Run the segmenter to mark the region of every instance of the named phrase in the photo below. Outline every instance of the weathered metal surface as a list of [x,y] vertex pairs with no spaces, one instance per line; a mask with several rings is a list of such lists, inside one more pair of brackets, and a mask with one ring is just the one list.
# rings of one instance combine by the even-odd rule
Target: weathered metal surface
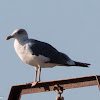
[[63,87],[64,91],[66,89],[76,88],[88,86],[98,85],[100,90],[100,76],[94,75],[95,76],[91,76],[81,77],[68,79],[58,80],[43,82],[39,82],[36,86],[32,87],[31,88],[31,83],[25,84],[14,86],[12,86],[11,91],[9,95],[8,100],[20,100],[21,95],[26,94],[32,93],[45,92],[50,91],[54,91],[55,84],[56,85]]
[[99,91],[100,89],[100,76],[96,76],[96,78],[98,85]]

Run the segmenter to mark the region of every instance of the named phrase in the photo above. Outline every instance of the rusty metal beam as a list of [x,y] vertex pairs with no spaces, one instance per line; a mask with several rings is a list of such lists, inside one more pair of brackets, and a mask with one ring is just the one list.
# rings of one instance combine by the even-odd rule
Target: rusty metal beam
[[44,82],[39,82],[36,86],[32,87],[31,88],[31,83],[25,84],[20,85],[12,86],[8,99],[9,100],[20,100],[22,94],[23,96],[23,94],[36,93],[41,92],[54,91],[55,84],[57,86],[58,86],[62,87],[64,90],[67,89],[76,88],[88,86],[98,85],[100,91],[100,76],[95,75],[93,76],[89,76],[74,78],[59,80],[50,81]]

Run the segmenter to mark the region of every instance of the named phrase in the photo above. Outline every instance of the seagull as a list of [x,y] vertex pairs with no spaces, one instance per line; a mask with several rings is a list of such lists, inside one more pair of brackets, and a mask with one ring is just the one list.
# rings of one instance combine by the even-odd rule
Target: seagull
[[[65,54],[61,52],[60,52],[52,46],[50,44],[40,41],[33,39],[28,38],[28,35],[25,29],[18,29],[14,30],[12,34],[5,39],[8,40],[12,38],[16,39],[15,40],[14,43],[14,47],[16,52],[19,57],[23,62],[35,67],[35,78],[33,83],[32,86],[36,85],[39,81],[40,83],[41,69],[42,68],[52,68],[56,66],[76,66],[87,67],[91,64],[86,63],[78,62],[71,59]],[[38,80],[37,78],[37,74],[39,74],[38,76]]]

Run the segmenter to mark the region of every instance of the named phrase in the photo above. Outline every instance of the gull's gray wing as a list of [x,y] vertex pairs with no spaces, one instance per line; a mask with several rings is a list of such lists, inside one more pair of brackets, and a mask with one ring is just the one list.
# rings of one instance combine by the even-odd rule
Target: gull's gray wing
[[[38,41],[39,40],[30,39],[29,43],[27,44],[29,44],[29,48],[32,54],[32,55],[36,55],[37,56],[41,55],[45,57],[48,57],[50,59],[49,63],[63,64],[66,64],[68,60],[69,62],[70,58],[66,55],[63,53],[57,51],[54,47],[47,43]],[[47,63],[49,62],[44,62]]]

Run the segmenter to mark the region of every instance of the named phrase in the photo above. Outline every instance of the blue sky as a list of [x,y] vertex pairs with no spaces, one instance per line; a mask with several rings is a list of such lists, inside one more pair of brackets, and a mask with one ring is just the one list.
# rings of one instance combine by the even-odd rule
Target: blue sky
[[[16,0],[18,1],[10,0],[1,0],[0,3],[0,27],[1,25],[0,32],[0,57],[1,61],[0,72],[0,96],[4,96],[5,97],[0,100],[7,100],[10,89],[12,85],[23,84],[25,83],[32,82],[34,78],[34,74],[35,70],[34,67],[32,67],[22,62],[18,57],[15,52],[13,45],[14,40],[7,41],[5,40],[6,36],[10,35],[16,28],[21,28],[25,29],[28,33],[30,38],[33,38],[42,41],[50,43],[52,45],[58,50],[67,54],[71,58],[74,60],[79,61],[90,63],[92,65],[88,68],[70,67],[64,67],[58,66],[54,68],[50,69],[42,69],[42,73],[41,77],[42,81],[45,81],[61,79],[76,77],[92,75],[100,75],[100,53],[99,55],[100,49],[100,45],[99,47],[100,41],[100,1],[98,0]],[[82,100],[86,99],[95,100],[93,99],[99,100],[100,98],[100,94],[97,86],[91,86],[93,87],[88,87],[72,89],[65,90],[62,96],[64,96],[65,100],[67,99],[74,100],[74,99],[78,100]],[[56,92],[49,92],[45,93],[41,93],[25,95],[22,96],[21,100],[31,100],[35,99],[37,100],[44,99],[53,100],[58,96]]]

